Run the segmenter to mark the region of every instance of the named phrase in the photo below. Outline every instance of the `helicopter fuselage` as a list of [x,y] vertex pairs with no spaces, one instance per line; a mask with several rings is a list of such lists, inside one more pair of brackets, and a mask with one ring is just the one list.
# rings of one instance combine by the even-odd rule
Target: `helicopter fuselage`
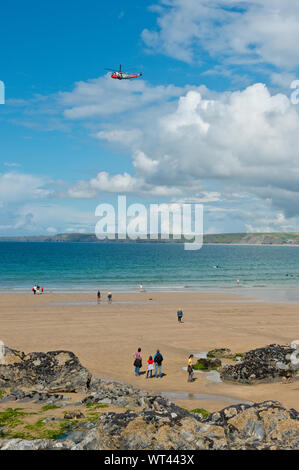
[[113,72],[115,73],[111,74],[111,78],[120,80],[124,79],[128,79],[137,78],[143,75],[141,74],[130,74],[123,72]]

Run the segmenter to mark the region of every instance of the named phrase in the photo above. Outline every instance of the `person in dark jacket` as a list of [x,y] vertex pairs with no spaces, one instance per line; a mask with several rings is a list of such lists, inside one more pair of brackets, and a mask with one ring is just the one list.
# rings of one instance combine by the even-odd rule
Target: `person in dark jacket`
[[159,377],[162,378],[162,368],[163,356],[158,349],[156,354],[154,355],[155,371],[155,376],[157,379],[158,375],[158,370],[159,372]]
[[182,322],[183,312],[182,310],[178,310],[177,313],[178,322],[182,323],[180,322]]

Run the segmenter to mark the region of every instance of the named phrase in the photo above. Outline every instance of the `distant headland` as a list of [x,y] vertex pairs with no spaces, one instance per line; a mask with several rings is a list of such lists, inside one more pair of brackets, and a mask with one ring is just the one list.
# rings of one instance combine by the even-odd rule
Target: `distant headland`
[[[289,233],[277,232],[275,233],[235,233],[213,234],[204,234],[203,239],[203,244],[220,245],[262,245],[299,246],[299,233]],[[179,239],[175,239],[171,234],[167,240],[160,234],[156,240],[151,239],[149,235],[146,239],[142,239],[132,240],[128,237],[124,239],[110,239],[99,240],[94,233],[61,233],[63,234],[35,236],[30,235],[18,236],[6,236],[0,237],[0,242],[44,242],[83,243],[103,243],[107,242],[114,243],[182,243],[188,241],[183,238]]]

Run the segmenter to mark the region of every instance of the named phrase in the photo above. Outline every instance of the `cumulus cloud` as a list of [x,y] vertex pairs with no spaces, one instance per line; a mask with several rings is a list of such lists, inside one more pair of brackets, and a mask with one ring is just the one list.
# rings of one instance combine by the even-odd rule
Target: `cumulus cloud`
[[[107,116],[118,115],[126,111],[133,111],[145,106],[149,106],[155,103],[161,103],[181,95],[183,89],[174,85],[160,86],[153,86],[143,80],[127,81],[123,81],[111,80],[109,73],[107,75],[96,79],[92,79],[85,82],[80,82],[76,83],[74,89],[70,92],[59,93],[58,98],[59,103],[64,109],[64,115],[67,119],[76,120]],[[104,134],[99,138],[110,136]]]
[[3,203],[9,203],[22,201],[27,200],[38,199],[43,198],[50,195],[50,190],[44,188],[46,180],[45,178],[34,175],[18,173],[16,172],[9,172],[0,174],[0,201]]
[[89,211],[65,204],[35,202],[31,204],[28,203],[18,207],[13,216],[10,226],[0,227],[0,230],[4,231],[8,229],[12,230],[16,233],[33,233],[38,235],[43,234],[52,234],[64,232],[72,226],[72,231],[79,232],[88,231],[93,232],[96,221],[94,214],[94,207]]
[[[117,193],[175,200],[192,200],[209,204],[236,204],[233,214],[236,220],[241,197],[243,206],[247,204],[249,199],[267,202],[264,211],[277,211],[289,219],[299,215],[299,192],[298,187],[299,167],[297,153],[299,138],[298,128],[299,122],[298,108],[292,104],[287,94],[271,92],[264,84],[257,83],[239,91],[229,92],[213,92],[202,86],[169,87],[154,87],[143,81],[124,83],[116,82],[105,76],[99,79],[78,83],[70,93],[64,93],[55,98],[68,120],[76,121],[77,126],[84,125],[92,137],[109,144],[125,146],[131,157],[131,170],[121,173],[117,171],[100,171],[92,179],[80,179],[75,185],[65,182],[60,192],[45,188],[45,178],[11,172],[0,176],[0,201],[18,201],[49,197],[80,199],[94,199],[102,193]],[[60,227],[53,219],[46,227]],[[111,106],[118,115],[117,122],[111,110]],[[284,82],[291,76],[286,72]],[[273,82],[280,79],[273,75]],[[254,226],[252,219],[248,224]],[[276,220],[274,214],[271,220]]]
[[181,195],[181,190],[175,187],[151,184],[147,183],[143,177],[133,176],[126,172],[122,174],[115,174],[111,175],[107,172],[103,171],[98,173],[96,177],[86,181],[82,180],[68,189],[68,196],[72,198],[93,198],[100,193],[115,193],[124,194],[147,195],[161,196],[163,197],[173,195]]
[[[299,213],[298,205],[291,202],[297,198],[299,170],[297,151],[299,144],[299,116],[296,108],[285,94],[272,94],[264,84],[255,84],[241,91],[221,93],[212,95],[207,91],[200,89],[189,90],[177,100],[171,111],[165,111],[153,122],[142,123],[137,132],[131,134],[132,161],[135,172],[135,176],[128,173],[111,175],[104,171],[89,181],[81,181],[68,192],[71,197],[81,197],[84,190],[88,198],[100,191],[163,195],[181,195],[192,197],[203,192],[208,184],[212,193],[219,193],[219,189],[223,187],[222,198],[234,199],[232,193],[249,194],[254,198],[271,200],[273,206],[283,211],[290,216]],[[136,141],[132,138],[136,134]]]
[[158,14],[157,28],[152,30],[144,29],[142,35],[145,44],[150,48],[186,62],[199,61],[206,51],[217,60],[220,58],[235,64],[263,62],[287,69],[293,69],[299,65],[299,59],[296,49],[296,45],[299,40],[299,8],[297,3],[292,0],[162,0],[153,9]]

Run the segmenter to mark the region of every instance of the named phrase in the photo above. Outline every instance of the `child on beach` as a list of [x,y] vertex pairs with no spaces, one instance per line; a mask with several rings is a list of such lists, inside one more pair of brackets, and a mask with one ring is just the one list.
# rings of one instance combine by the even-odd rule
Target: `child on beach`
[[148,363],[147,370],[146,378],[148,378],[149,377],[149,373],[150,373],[150,378],[152,378],[152,374],[154,369],[154,361],[152,356],[149,356],[149,358],[147,362]]
[[108,293],[108,303],[112,303],[112,293],[110,290]]
[[100,303],[101,299],[101,294],[99,290],[98,289],[97,296],[97,302]]

